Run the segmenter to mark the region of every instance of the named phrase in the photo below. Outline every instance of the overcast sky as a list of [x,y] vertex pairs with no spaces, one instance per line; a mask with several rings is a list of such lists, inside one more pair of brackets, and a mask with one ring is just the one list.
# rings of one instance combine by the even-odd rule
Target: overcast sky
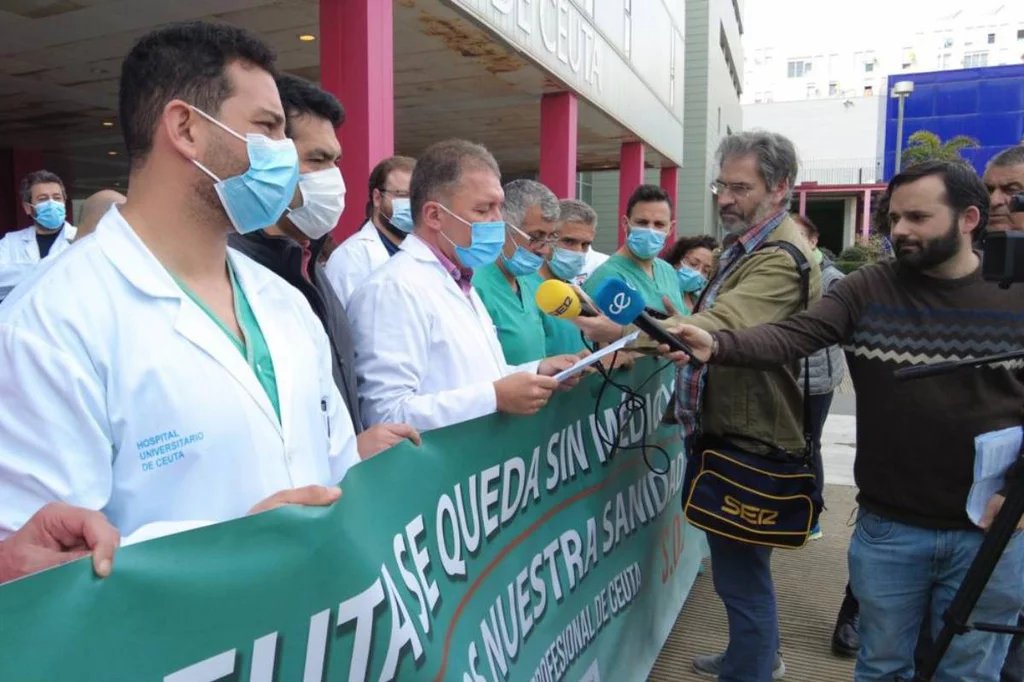
[[745,0],[744,47],[748,51],[760,46],[771,46],[785,43],[806,45],[809,52],[841,49],[847,46],[898,44],[919,31],[929,30],[937,20],[962,9],[974,18],[1004,6],[1003,14],[1012,14],[1013,3],[1006,0]]

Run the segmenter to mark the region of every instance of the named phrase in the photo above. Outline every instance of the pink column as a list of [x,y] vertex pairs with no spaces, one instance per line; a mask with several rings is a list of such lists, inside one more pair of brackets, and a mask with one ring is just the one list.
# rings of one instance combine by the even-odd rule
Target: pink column
[[807,192],[803,190],[798,191],[799,203],[799,216],[806,216]]
[[[322,87],[336,96],[345,108],[346,120],[338,134],[343,150],[340,166],[347,185],[352,188],[364,188],[371,170],[380,160],[394,154],[393,26],[392,3],[375,0],[320,0],[320,75]],[[360,208],[364,198],[353,197],[332,235],[338,242],[357,231],[364,219]]]
[[22,207],[22,200],[20,194],[22,180],[30,173],[44,168],[43,150],[34,148],[30,149],[21,149],[15,148],[12,153],[13,192],[15,197],[15,227],[22,228],[31,225],[32,221],[25,213]]
[[669,196],[673,210],[677,222],[674,233],[670,234],[665,247],[670,246],[675,240],[678,234],[678,167],[673,165],[662,167],[660,173],[660,186]]
[[557,92],[543,95],[541,102],[541,151],[539,180],[560,198],[575,198],[576,180],[578,97],[572,92]]
[[640,142],[623,142],[620,149],[619,190],[619,223],[618,246],[625,244],[626,232],[622,225],[621,217],[625,215],[629,198],[638,185],[643,184],[644,180],[644,144]]
[[861,235],[864,242],[866,243],[869,238],[871,221],[871,207],[872,191],[869,189],[864,190],[863,203],[863,219]]

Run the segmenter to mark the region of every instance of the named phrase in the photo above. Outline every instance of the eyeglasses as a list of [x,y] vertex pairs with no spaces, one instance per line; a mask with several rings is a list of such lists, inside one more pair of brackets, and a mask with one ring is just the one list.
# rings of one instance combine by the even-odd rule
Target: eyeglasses
[[561,237],[560,233],[543,234],[538,232],[530,233],[526,233],[511,223],[506,221],[507,226],[524,238],[528,240],[528,245],[553,245],[557,243]]
[[410,194],[408,191],[394,190],[383,188],[379,190],[382,194],[388,194],[396,198],[409,198]]
[[754,188],[752,186],[740,183],[726,183],[718,181],[713,181],[709,186],[711,192],[714,196],[718,196],[727,192],[737,199],[742,199],[747,197]]

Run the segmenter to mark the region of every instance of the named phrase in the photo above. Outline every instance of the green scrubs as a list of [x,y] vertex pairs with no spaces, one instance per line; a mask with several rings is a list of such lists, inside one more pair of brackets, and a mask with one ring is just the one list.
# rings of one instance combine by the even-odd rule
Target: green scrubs
[[546,355],[546,343],[541,313],[534,300],[534,291],[529,291],[519,279],[519,291],[514,291],[496,263],[475,270],[472,282],[495,325],[507,364],[514,366],[543,359]]
[[623,280],[639,291],[644,298],[646,306],[661,312],[666,312],[662,298],[668,296],[674,307],[682,314],[686,314],[687,309],[683,302],[677,273],[671,265],[657,257],[653,261],[653,279],[631,259],[616,253],[610,256],[608,260],[594,271],[583,285],[584,291],[593,297],[601,282],[609,278],[616,277]]
[[[546,347],[546,356],[566,354],[577,354],[585,349],[580,330],[569,321],[547,315],[542,312],[541,317],[545,335]],[[545,279],[537,273],[523,278],[519,280],[524,289],[524,295],[535,301],[536,290]]]
[[243,339],[239,339],[199,297],[177,277],[172,276],[179,286],[193,302],[195,302],[228,337],[247,361],[267,395],[280,422],[280,401],[273,361],[261,329],[244,292],[239,284],[233,269],[228,265],[232,288],[236,318],[243,334]]

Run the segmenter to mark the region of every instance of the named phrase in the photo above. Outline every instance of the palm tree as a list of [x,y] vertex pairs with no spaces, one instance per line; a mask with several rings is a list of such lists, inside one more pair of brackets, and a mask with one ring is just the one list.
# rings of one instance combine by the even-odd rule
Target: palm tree
[[981,144],[974,138],[963,135],[958,135],[944,143],[936,134],[926,130],[916,132],[909,136],[907,148],[902,152],[902,165],[907,166],[931,160],[966,162],[961,153],[964,149],[978,148]]

